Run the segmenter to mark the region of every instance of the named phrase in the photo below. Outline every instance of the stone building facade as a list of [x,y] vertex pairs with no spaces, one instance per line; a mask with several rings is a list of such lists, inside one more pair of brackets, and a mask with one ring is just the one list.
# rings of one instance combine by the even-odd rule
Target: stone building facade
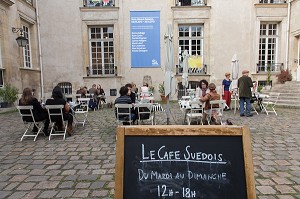
[[[173,57],[174,65],[173,70],[177,87],[182,89],[182,58],[183,50],[187,50],[190,55],[196,55],[202,59],[202,67],[190,69],[188,77],[191,88],[194,88],[199,80],[206,79],[220,86],[226,72],[231,72],[232,57],[236,54],[239,62],[239,77],[243,69],[248,69],[253,80],[257,80],[262,86],[266,81],[267,71],[271,69],[271,80],[276,84],[276,75],[282,69],[290,69],[294,80],[300,81],[300,37],[300,0],[252,0],[248,1],[238,0],[231,1],[199,0],[166,0],[162,1],[152,0],[144,1],[129,0],[0,0],[0,27],[1,71],[2,85],[9,83],[15,85],[21,90],[27,86],[36,89],[36,95],[41,98],[50,98],[52,88],[58,84],[62,86],[67,97],[74,98],[77,89],[82,86],[90,88],[92,84],[100,84],[104,89],[109,100],[113,100],[120,87],[126,83],[133,82],[140,88],[145,76],[150,77],[154,88],[155,98],[159,99],[158,86],[165,79],[166,51],[165,35],[167,31],[168,24],[171,24],[173,37],[172,42],[174,50]],[[132,67],[132,23],[131,12],[143,12],[154,11],[159,13],[159,20],[160,62],[159,67]],[[11,27],[25,28],[30,44],[24,48],[19,48],[15,40],[19,33],[12,33]],[[175,99],[180,95],[179,91],[171,97]]]

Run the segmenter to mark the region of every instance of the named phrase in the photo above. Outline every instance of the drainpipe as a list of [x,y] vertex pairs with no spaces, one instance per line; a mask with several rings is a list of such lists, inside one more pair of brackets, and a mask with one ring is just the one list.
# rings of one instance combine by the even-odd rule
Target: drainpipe
[[289,67],[288,65],[289,63],[289,41],[290,35],[289,37],[290,31],[290,20],[291,4],[291,0],[288,0],[288,16],[287,21],[286,40],[286,46],[287,44],[286,51],[286,67],[285,67],[288,71]]
[[41,86],[41,99],[43,102],[45,97],[44,94],[44,84],[43,69],[42,52],[41,45],[40,28],[39,14],[38,5],[38,0],[35,1],[36,5],[36,10],[37,26],[38,43],[39,54],[40,70]]

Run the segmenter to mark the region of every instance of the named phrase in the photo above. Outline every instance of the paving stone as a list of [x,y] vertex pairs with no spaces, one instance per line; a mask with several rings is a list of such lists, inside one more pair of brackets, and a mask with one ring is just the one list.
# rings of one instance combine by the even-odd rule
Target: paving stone
[[34,176],[34,175],[29,177],[27,178],[26,178],[25,182],[34,182],[45,181],[49,179],[49,176]]
[[16,175],[12,177],[9,181],[23,181],[29,176],[27,175]]
[[72,181],[64,181],[66,182],[62,182],[59,186],[59,188],[72,188],[73,187],[75,183]]
[[271,186],[256,186],[256,189],[263,194],[275,194],[276,193],[276,189],[275,191]]
[[285,185],[276,185],[275,187],[281,194],[296,193],[296,192],[292,187]]
[[85,190],[79,189],[81,190],[76,190],[74,194],[73,195],[73,196],[81,198],[85,198],[88,197],[90,191],[89,190]]
[[293,184],[291,181],[286,178],[282,178],[276,177],[277,178],[272,178],[272,180],[276,182],[278,184]]
[[54,197],[58,192],[59,191],[51,190],[46,190],[48,191],[43,191],[39,196],[39,198],[54,198]]
[[90,189],[98,189],[102,188],[105,184],[105,182],[97,181],[99,182],[93,182],[90,187]]
[[78,178],[79,181],[95,181],[97,178],[97,176],[95,175],[80,175]]
[[64,190],[60,191],[57,195],[58,198],[64,198],[71,197],[75,191],[76,190]]
[[13,192],[9,191],[1,191],[0,189],[0,198],[6,198]]
[[278,199],[293,199],[296,197],[289,195],[277,195]]
[[15,189],[18,185],[19,187],[20,182],[13,182],[9,184],[2,190],[6,190],[9,191]]
[[108,195],[108,190],[102,190],[100,191],[93,191],[92,194],[93,197],[104,197]]
[[266,186],[271,185],[275,185],[275,182],[270,179],[256,179],[259,184],[262,185]]
[[27,182],[29,183],[21,183],[17,188],[17,190],[31,190],[36,184],[37,183],[33,183]]
[[36,186],[35,188],[38,189],[54,189],[58,186],[59,182],[60,181],[42,181],[44,182],[39,182]]
[[18,192],[14,192],[10,197],[9,195],[8,199],[17,199],[24,198],[24,197],[27,193],[28,192],[20,191],[16,191]]
[[74,187],[77,189],[82,189],[89,188],[89,187],[91,183],[84,182],[80,182]]
[[38,198],[38,194],[39,195],[41,191],[30,191],[30,192],[26,194],[23,198],[24,199],[29,199]]

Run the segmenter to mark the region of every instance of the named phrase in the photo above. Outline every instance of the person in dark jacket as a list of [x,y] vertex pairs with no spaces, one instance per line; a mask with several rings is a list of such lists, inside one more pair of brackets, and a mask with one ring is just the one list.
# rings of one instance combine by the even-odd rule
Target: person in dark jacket
[[[68,120],[67,132],[70,137],[72,134],[73,126],[72,128],[73,120],[73,115],[71,114],[71,110],[69,105],[63,97],[62,89],[58,86],[55,86],[52,92],[52,98],[48,99],[47,98],[46,105],[64,105],[64,112],[63,116],[64,120]],[[62,122],[60,118],[57,118],[57,121],[55,118],[54,121],[55,121],[58,128],[58,130],[62,130],[62,126],[63,126]]]
[[[243,70],[242,73],[243,76],[238,79],[239,98],[240,100],[240,115],[241,117],[247,115],[245,116],[250,117],[254,115],[249,111],[251,111],[251,107],[250,100],[252,97],[251,87],[253,87],[252,79],[247,75],[249,75],[249,71],[247,70]],[[246,102],[246,115],[244,112],[244,105]]]
[[[33,96],[33,92],[32,89],[28,88],[23,89],[23,93],[21,98],[19,101],[19,105],[21,106],[25,106],[29,105],[33,106],[33,115],[36,122],[44,121],[45,119],[44,125],[43,133],[47,136],[49,135],[48,130],[49,124],[49,120],[47,112],[47,110],[43,108],[38,100]],[[38,128],[34,125],[32,132],[37,132],[38,130]],[[23,120],[27,121],[26,118]],[[32,122],[33,121],[28,121],[28,122]]]
[[132,103],[135,103],[136,101],[136,95],[133,91],[132,93],[132,84],[129,83],[124,86],[128,88],[128,92],[127,95],[130,96]]
[[[128,87],[124,86],[122,87],[121,87],[119,91],[120,95],[120,97],[116,98],[115,103],[116,104],[132,104],[132,100],[131,99],[129,95],[128,97]],[[136,118],[136,114],[134,110],[135,109],[132,109],[131,114],[131,119],[133,122],[134,123],[137,117]],[[116,115],[116,111],[115,109],[115,113]],[[119,110],[119,112],[121,111],[123,110]],[[126,124],[128,123],[124,123],[122,124]],[[125,112],[127,111],[125,110],[124,110]],[[117,115],[116,116],[117,118]]]

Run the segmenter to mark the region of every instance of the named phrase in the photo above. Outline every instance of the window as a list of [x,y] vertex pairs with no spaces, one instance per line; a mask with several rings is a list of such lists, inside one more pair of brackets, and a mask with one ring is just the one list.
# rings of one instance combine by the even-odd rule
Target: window
[[286,3],[286,1],[284,0],[260,0],[259,3],[268,4],[284,3]]
[[28,39],[28,44],[23,49],[23,56],[24,68],[32,68],[31,59],[31,53],[30,42],[31,44],[30,40],[30,36],[29,27],[24,25],[22,25],[24,37]]
[[300,65],[300,35],[298,38],[298,69]]
[[278,37],[278,24],[274,23],[261,23],[260,26],[259,50],[259,56],[258,71],[262,71],[266,72],[268,70],[275,71],[277,70],[276,57],[277,53]]
[[62,91],[63,94],[67,95],[71,95],[72,93],[72,84],[68,82],[62,82],[57,85],[60,87],[61,87]]
[[192,26],[179,26],[179,48],[181,52],[179,53],[183,53],[184,50],[188,50],[189,55],[199,55],[203,56],[203,26],[199,25],[194,25]]
[[114,4],[114,0],[83,0],[84,2],[84,6],[87,7],[101,7],[110,6],[114,6],[115,2]]
[[[183,65],[183,54],[184,50],[187,50],[189,55],[193,55],[196,56],[195,59],[199,59],[200,63],[203,63],[203,25],[180,25],[179,28],[179,32],[178,30],[179,36],[178,40],[179,42],[179,68],[178,66],[179,71],[182,71]],[[193,67],[189,68],[189,73],[205,73],[203,65],[202,67]]]
[[206,5],[206,0],[179,0],[175,1],[178,3],[175,5],[182,6],[202,6]]
[[0,43],[0,87],[3,87],[4,86],[3,75],[3,69],[2,60],[2,56],[1,47],[2,49],[1,40]]
[[92,27],[88,30],[90,30],[89,38],[90,52],[90,73],[93,75],[115,75],[114,54],[114,42],[113,27],[107,26],[109,27]]
[[26,2],[32,5],[33,4],[33,0],[25,0]]

